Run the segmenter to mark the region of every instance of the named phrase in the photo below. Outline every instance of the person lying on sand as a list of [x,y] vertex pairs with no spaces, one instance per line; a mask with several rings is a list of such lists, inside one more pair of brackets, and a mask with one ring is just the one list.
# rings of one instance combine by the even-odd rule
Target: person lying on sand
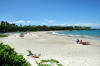
[[89,42],[84,42],[81,40],[79,40],[79,44],[87,45],[91,45],[90,44]]
[[83,45],[90,45],[90,43],[88,42],[82,42]]
[[35,58],[39,58],[39,54],[38,57],[35,53],[34,55],[30,50],[27,50],[29,54],[26,56],[30,56]]

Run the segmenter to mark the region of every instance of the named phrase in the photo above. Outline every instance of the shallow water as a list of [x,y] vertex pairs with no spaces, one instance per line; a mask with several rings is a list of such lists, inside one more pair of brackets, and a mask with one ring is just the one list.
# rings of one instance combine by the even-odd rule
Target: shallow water
[[72,31],[60,31],[50,33],[53,34],[66,35],[72,37],[84,37],[94,39],[100,40],[100,30],[74,30]]

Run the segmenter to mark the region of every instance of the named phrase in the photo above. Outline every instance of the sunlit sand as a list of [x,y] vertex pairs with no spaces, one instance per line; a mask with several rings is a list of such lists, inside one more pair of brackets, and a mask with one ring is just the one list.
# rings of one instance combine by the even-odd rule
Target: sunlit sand
[[[14,47],[16,51],[20,54],[24,55],[24,56],[33,66],[37,66],[36,65],[35,61],[38,61],[42,59],[55,59],[59,61],[59,62],[65,66],[100,66],[100,41],[98,40],[83,38],[78,38],[81,39],[84,41],[86,41],[90,42],[91,45],[88,45],[76,44],[76,42],[75,42],[77,38],[73,37],[63,36],[52,34],[54,35],[50,34],[47,34],[47,32],[31,32],[26,34],[25,35],[23,38],[19,37],[19,33],[15,34],[10,34],[10,36],[5,38],[0,38],[0,42],[3,42],[10,45],[13,49]],[[29,56],[27,56],[28,54],[27,50],[31,50],[33,54],[34,53],[37,54],[41,54],[41,56],[37,59],[35,59]]]

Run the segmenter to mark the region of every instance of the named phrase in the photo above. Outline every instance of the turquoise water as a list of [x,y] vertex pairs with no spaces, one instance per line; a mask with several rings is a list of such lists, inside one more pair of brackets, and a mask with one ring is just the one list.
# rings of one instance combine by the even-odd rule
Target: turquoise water
[[59,31],[54,34],[57,34],[70,36],[74,36],[79,37],[79,36],[84,37],[90,37],[98,39],[100,39],[100,30],[75,30],[71,31]]

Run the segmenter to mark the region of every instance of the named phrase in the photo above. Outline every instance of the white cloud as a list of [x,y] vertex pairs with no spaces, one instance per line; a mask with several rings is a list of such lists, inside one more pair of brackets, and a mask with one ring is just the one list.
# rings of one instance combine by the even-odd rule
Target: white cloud
[[14,22],[16,23],[25,23],[25,21],[21,20],[17,21]]
[[73,26],[75,24],[54,24],[57,26]]
[[54,20],[44,19],[45,22],[52,23],[56,22],[56,20]]
[[100,24],[80,24],[80,26],[100,26]]
[[66,26],[68,24],[54,24],[57,26]]
[[100,24],[54,24],[57,26],[100,26]]
[[9,22],[10,23],[31,23],[31,21],[30,21],[18,20],[19,21]]
[[20,21],[10,22],[11,23],[24,23],[26,22],[22,20],[18,20]]
[[31,23],[31,21],[27,21],[27,23]]

